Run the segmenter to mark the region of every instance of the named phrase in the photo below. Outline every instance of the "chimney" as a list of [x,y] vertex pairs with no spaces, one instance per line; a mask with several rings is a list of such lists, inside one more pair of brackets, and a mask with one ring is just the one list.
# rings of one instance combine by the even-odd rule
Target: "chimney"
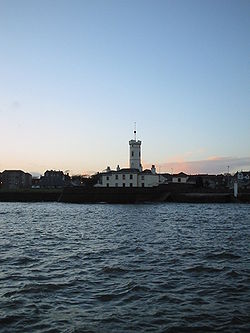
[[156,170],[155,165],[152,165],[151,170],[152,174],[156,174]]

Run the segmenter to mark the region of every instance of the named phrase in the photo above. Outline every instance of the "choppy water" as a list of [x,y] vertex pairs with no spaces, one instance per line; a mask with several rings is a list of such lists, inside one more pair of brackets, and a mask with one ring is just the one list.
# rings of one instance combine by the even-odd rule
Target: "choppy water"
[[169,204],[127,205],[76,205],[52,203],[0,203],[0,332],[48,332],[177,332],[250,332],[250,205]]

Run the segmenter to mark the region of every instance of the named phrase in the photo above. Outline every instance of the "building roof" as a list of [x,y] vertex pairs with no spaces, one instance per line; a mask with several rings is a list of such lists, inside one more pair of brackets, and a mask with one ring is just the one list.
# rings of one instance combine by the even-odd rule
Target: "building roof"
[[190,177],[188,175],[183,172],[181,172],[177,174],[173,174],[172,176],[175,177]]
[[56,174],[61,173],[59,174],[63,173],[63,171],[57,170],[46,170],[45,173],[58,173]]
[[4,170],[3,173],[6,172],[11,172],[12,173],[17,172],[21,173],[19,172],[24,173],[26,173],[22,170]]
[[241,174],[244,176],[250,175],[250,171],[240,171],[238,172],[237,170],[236,175]]
[[152,174],[152,171],[150,169],[146,169],[141,172],[139,173],[146,174]]
[[103,175],[120,174],[152,174],[152,171],[150,169],[146,169],[143,171],[139,171],[138,169],[134,168],[123,168],[117,171],[118,170],[112,170],[105,172],[99,174]]

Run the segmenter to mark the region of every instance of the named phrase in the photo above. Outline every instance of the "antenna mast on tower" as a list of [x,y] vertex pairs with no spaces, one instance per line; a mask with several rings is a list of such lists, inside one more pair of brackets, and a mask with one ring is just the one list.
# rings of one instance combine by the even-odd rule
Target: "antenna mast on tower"
[[134,139],[136,142],[136,122],[134,122]]

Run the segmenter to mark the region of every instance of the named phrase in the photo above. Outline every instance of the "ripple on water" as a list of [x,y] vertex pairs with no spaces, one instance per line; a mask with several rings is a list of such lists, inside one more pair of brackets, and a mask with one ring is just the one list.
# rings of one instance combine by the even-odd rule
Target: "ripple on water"
[[31,204],[11,203],[0,203],[0,333],[99,332],[174,332],[179,333],[186,332],[250,332],[249,288],[250,284],[249,257],[250,205],[169,204],[135,205],[73,205],[42,203]]

